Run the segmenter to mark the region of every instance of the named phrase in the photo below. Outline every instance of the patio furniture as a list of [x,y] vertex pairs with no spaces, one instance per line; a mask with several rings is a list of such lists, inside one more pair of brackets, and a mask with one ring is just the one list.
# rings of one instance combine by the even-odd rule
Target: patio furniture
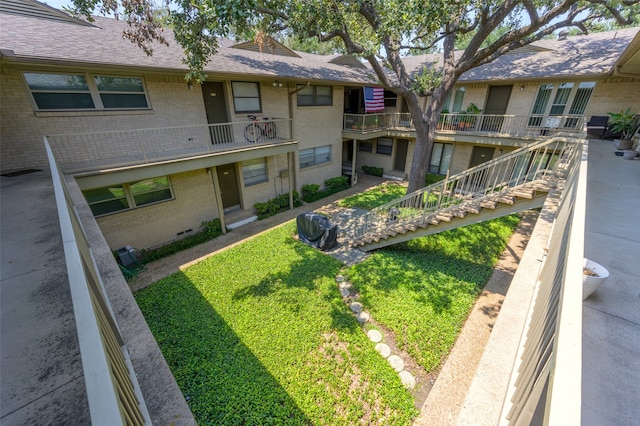
[[608,127],[609,116],[592,116],[587,123],[587,134],[601,137],[603,139]]

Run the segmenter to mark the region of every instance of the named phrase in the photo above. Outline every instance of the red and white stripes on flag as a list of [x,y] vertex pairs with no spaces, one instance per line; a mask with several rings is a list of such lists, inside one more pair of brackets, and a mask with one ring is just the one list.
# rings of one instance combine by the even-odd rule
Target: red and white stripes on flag
[[364,91],[365,113],[373,113],[384,112],[384,89],[381,87],[364,87]]

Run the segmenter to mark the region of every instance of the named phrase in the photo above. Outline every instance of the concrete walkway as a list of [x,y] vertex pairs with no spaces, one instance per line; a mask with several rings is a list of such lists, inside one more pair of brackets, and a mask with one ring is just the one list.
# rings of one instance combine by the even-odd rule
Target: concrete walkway
[[640,186],[640,160],[626,160],[614,155],[615,150],[612,142],[592,140],[589,145],[585,256],[608,269],[611,277],[583,303],[583,317],[582,424],[591,426],[626,425],[638,425],[640,421]]

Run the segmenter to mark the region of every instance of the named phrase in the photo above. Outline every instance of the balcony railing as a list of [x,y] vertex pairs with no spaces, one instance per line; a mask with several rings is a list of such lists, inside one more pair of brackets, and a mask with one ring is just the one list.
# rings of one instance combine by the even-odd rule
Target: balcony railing
[[68,277],[75,319],[91,421],[92,425],[151,425],[150,417],[129,358],[129,353],[115,319],[91,250],[74,206],[69,202],[70,198],[66,184],[57,166],[55,159],[45,137],[45,145],[49,161],[62,237]]
[[[585,124],[585,116],[555,116],[551,117],[479,114],[466,114],[462,113],[454,114],[441,114],[436,133],[468,133],[494,135],[505,135],[517,137],[527,136],[532,137],[545,136],[553,132],[563,132],[578,133],[583,131]],[[412,119],[409,113],[386,113],[382,114],[344,114],[344,130],[363,134],[378,131],[411,131],[415,130]]]
[[238,150],[292,141],[292,120],[274,118],[266,120],[236,122],[206,125],[173,127],[50,135],[48,139],[59,165],[65,172],[153,163],[173,159],[185,158],[221,152]]

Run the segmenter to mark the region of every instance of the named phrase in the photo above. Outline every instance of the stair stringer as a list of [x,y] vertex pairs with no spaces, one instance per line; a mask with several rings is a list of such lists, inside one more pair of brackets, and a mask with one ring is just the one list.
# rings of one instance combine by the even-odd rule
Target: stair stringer
[[358,247],[362,251],[369,251],[385,247],[421,237],[438,233],[472,224],[486,221],[526,210],[542,207],[547,197],[548,193],[539,193],[531,199],[519,199],[512,205],[500,203],[493,209],[482,209],[479,214],[468,214],[463,218],[455,217],[449,222],[441,222],[436,225],[430,225],[425,228],[419,228],[413,231],[408,231],[404,234],[398,234],[378,241],[371,242]]

